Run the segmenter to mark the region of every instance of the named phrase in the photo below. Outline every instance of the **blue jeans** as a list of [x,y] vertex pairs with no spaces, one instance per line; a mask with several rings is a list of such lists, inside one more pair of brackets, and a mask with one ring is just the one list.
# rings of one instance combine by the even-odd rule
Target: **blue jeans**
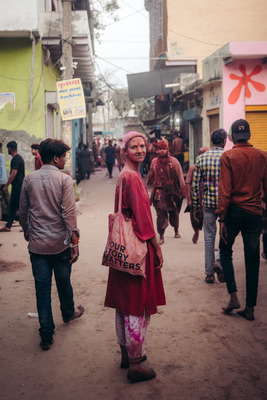
[[250,307],[256,306],[258,286],[258,282],[260,258],[260,236],[262,225],[262,216],[257,214],[252,214],[247,212],[238,206],[230,205],[226,216],[225,223],[227,230],[227,245],[221,238],[220,243],[220,248],[221,262],[226,282],[228,293],[232,293],[237,292],[232,259],[232,247],[236,237],[239,233],[241,231],[244,247],[246,274],[246,305]]
[[203,229],[204,233],[205,251],[205,271],[206,275],[214,275],[213,266],[215,262],[215,254],[214,250],[216,231],[216,224],[217,216],[215,213],[216,208],[209,208],[203,207]]
[[33,274],[35,281],[37,307],[40,326],[39,333],[43,342],[51,343],[55,327],[53,319],[51,303],[51,294],[52,272],[54,272],[60,304],[61,311],[64,323],[68,321],[74,312],[73,290],[70,281],[71,269],[70,258],[71,260],[70,249],[67,249],[59,254],[51,255],[43,255],[30,253]]

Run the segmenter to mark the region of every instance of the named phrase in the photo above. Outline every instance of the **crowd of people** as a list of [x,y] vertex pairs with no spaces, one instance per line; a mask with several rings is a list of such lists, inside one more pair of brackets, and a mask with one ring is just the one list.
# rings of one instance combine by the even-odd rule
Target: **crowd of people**
[[[123,153],[120,148],[120,145],[123,139],[111,139],[95,138],[93,144],[93,158],[95,167],[103,166],[107,167],[107,173],[110,179],[112,176],[113,167],[116,165],[120,172],[126,161]],[[183,139],[183,137],[177,131],[173,131],[172,135],[166,139],[168,143],[169,150],[169,154],[178,160],[182,168],[183,174],[185,175],[189,168],[189,160],[188,141]],[[153,160],[158,156],[158,151],[157,147],[158,139],[152,135],[148,140],[147,149],[145,158],[140,165],[140,172],[142,177],[148,174]],[[83,146],[81,142],[78,146]]]
[[[215,130],[211,136],[211,147],[200,149],[195,165],[190,167],[185,181],[183,141],[176,133],[171,144],[164,138],[148,140],[144,134],[135,131],[127,133],[122,140],[114,144],[111,139],[101,150],[95,141],[92,154],[86,146],[80,145],[76,151],[81,179],[90,178],[91,167],[103,165],[100,160],[104,161],[111,179],[115,159],[120,173],[116,184],[115,201],[115,213],[120,209],[125,218],[132,221],[134,233],[142,243],[146,241],[145,277],[132,275],[110,268],[104,305],[116,309],[116,327],[117,341],[121,351],[121,368],[129,369],[127,377],[132,382],[154,379],[156,372],[143,366],[142,362],[146,360],[145,343],[150,317],[157,313],[157,306],[166,304],[162,275],[164,234],[169,222],[174,230],[174,237],[180,239],[179,218],[183,200],[187,198],[187,207],[194,232],[192,240],[197,245],[200,229],[204,230],[205,258],[205,281],[209,285],[214,283],[216,273],[219,282],[225,282],[230,298],[229,303],[222,309],[226,315],[241,307],[237,294],[232,254],[235,238],[241,232],[244,245],[246,284],[246,299],[245,308],[237,314],[249,321],[254,321],[254,308],[257,302],[258,282],[260,258],[260,235],[264,236],[262,259],[267,260],[266,200],[267,196],[267,153],[252,146],[249,141],[251,135],[249,123],[241,118],[232,124],[230,135],[233,145],[232,149],[224,151],[227,135],[224,129]],[[29,251],[36,291],[36,299],[40,328],[40,344],[43,350],[50,350],[55,329],[51,305],[51,283],[53,271],[55,276],[63,321],[67,323],[82,316],[85,310],[82,304],[75,308],[71,280],[71,266],[79,258],[79,230],[77,226],[76,211],[72,177],[59,172],[64,169],[66,153],[71,149],[61,140],[47,139],[39,145],[32,145],[32,153],[35,157],[35,171],[26,176],[23,158],[17,153],[17,144],[14,140],[7,144],[8,152],[12,157],[10,174],[8,180],[3,170],[4,156],[0,157],[0,180],[2,196],[12,184],[8,221],[0,232],[10,232],[16,213],[19,207],[19,219]],[[220,235],[219,250],[215,258],[215,240],[217,221]],[[159,240],[154,229],[150,205],[155,207],[157,217],[156,224]],[[143,176],[147,174],[146,185],[152,187],[150,200]]]

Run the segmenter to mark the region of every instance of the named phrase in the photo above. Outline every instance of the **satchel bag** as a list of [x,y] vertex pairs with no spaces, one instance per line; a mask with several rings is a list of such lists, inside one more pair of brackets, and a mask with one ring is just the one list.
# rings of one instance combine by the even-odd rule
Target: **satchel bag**
[[122,183],[120,183],[119,192],[119,203],[118,212],[114,214],[109,214],[108,218],[109,226],[109,233],[102,260],[102,265],[106,266],[134,275],[138,275],[145,278],[145,264],[147,251],[147,243],[140,240],[134,232],[132,223],[132,219],[125,217],[122,212]]

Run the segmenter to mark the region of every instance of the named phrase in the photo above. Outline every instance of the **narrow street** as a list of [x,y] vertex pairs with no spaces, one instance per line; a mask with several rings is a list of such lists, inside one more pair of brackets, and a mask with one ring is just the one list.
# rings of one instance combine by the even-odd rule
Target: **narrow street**
[[[119,347],[116,343],[114,310],[103,307],[108,269],[100,264],[107,236],[108,227],[107,214],[113,211],[115,185],[118,172],[114,167],[114,179],[108,179],[105,168],[97,171],[87,180],[79,183],[78,224],[81,232],[80,255],[78,262],[73,266],[72,279],[75,303],[85,305],[85,315],[67,325],[62,322],[54,281],[52,292],[54,321],[56,326],[55,341],[50,350],[45,352],[39,347],[38,320],[34,315],[36,311],[34,283],[26,244],[17,222],[10,233],[0,233],[0,298],[1,304],[0,351],[0,399],[11,400],[149,400],[220,400],[224,399],[239,400],[266,400],[267,382],[266,372],[267,368],[267,263],[261,259],[258,304],[255,310],[255,321],[251,322],[243,319],[234,312],[227,317],[220,309],[229,301],[225,285],[216,281],[214,285],[207,285],[204,279],[204,243],[202,231],[197,246],[191,242],[193,231],[190,224],[189,213],[184,213],[185,201],[180,216],[180,227],[181,239],[175,239],[173,230],[169,227],[166,232],[163,249],[164,265],[162,270],[167,301],[167,305],[158,309],[158,314],[152,316],[147,339],[147,365],[155,369],[157,376],[153,381],[128,384],[126,370],[119,369],[120,359]],[[245,305],[245,273],[242,238],[239,234],[234,247],[234,261],[239,300],[243,309]],[[156,213],[152,209],[154,221]]]

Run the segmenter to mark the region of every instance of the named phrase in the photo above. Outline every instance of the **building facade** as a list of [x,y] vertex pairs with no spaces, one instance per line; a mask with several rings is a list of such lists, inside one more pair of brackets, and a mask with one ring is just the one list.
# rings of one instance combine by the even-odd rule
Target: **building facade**
[[[246,77],[256,68],[255,72],[259,71],[257,56],[261,60],[265,58],[257,55],[248,43],[260,43],[265,41],[267,36],[267,24],[265,23],[267,15],[266,2],[262,0],[256,0],[252,3],[248,0],[226,0],[222,2],[218,0],[211,2],[207,0],[182,2],[181,0],[145,0],[145,7],[149,13],[150,23],[150,62],[151,70],[164,69],[178,67],[190,68],[195,67],[195,71],[184,72],[178,73],[176,78],[169,83],[173,85],[173,95],[160,96],[160,100],[167,104],[172,116],[168,122],[170,127],[178,129],[185,139],[189,140],[190,156],[190,163],[193,163],[198,153],[199,147],[210,144],[210,135],[213,130],[219,127],[229,128],[233,114],[251,118],[252,126],[257,118],[257,131],[260,132],[258,119],[263,118],[261,125],[265,123],[264,110],[264,92],[257,91],[252,83],[251,97],[245,97],[245,108],[241,106],[241,96],[234,106],[226,101],[225,95],[231,85],[239,83],[228,77],[232,74]],[[233,54],[238,63],[225,61],[221,55],[222,51],[229,52],[226,43],[237,44],[229,50],[237,53],[238,43],[244,43],[246,50],[244,54],[245,64],[239,54]],[[265,62],[260,61],[262,69],[257,76],[262,79],[265,69]],[[159,108],[155,116],[159,118],[164,114]],[[237,104],[241,107],[242,112],[237,113]],[[238,69],[229,73],[230,68]],[[174,125],[179,119],[179,126]],[[156,105],[160,102],[156,99]],[[261,110],[255,109],[260,106]],[[250,81],[246,87],[251,85]],[[254,65],[252,60],[254,56]]]
[[[233,122],[237,119],[245,119],[249,122],[251,129],[251,137],[250,142],[257,148],[267,151],[267,41],[261,42],[230,42],[203,60],[203,78],[183,88],[182,94],[179,92],[173,95],[184,105],[183,119],[187,121],[189,133],[190,151],[190,162],[194,163],[200,146],[210,146],[211,133],[216,129],[224,128],[228,133]],[[226,145],[226,149],[233,147],[229,139]]]
[[221,48],[203,61],[203,141],[206,145],[209,142],[212,129],[211,115],[216,115],[217,119],[215,127],[221,126],[228,132],[234,120],[242,118],[249,121],[251,128],[251,142],[254,146],[267,151],[267,41],[261,42],[231,42]]
[[[66,61],[70,62],[72,76],[81,78],[86,96],[91,102],[94,79],[93,50],[89,19],[89,3],[85,0],[71,0],[71,33],[70,42],[72,49],[72,57],[67,61],[64,55],[62,35],[64,20],[63,10],[65,1],[57,0],[11,0],[1,4],[0,23],[0,55],[1,59],[0,70],[0,140],[4,142],[4,149],[7,142],[11,140],[16,140],[18,144],[18,150],[25,160],[27,172],[33,170],[33,160],[30,150],[30,145],[50,137],[55,138],[62,138],[62,124],[56,90],[56,82],[65,79],[64,75]],[[71,143],[74,148],[82,135],[86,140],[86,132],[88,121],[84,119],[73,124]],[[74,160],[72,173],[75,174],[75,160]],[[75,159],[75,152],[71,153]],[[78,126],[80,131],[74,128]]]

